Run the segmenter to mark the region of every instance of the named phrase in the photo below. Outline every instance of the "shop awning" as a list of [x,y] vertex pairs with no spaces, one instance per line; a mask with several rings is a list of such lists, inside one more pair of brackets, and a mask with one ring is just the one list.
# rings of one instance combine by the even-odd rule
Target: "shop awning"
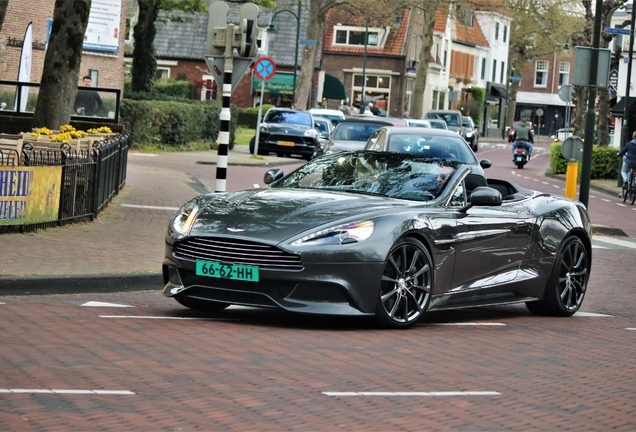
[[488,81],[487,86],[486,98],[490,97],[495,98],[508,99],[508,91],[504,85]]
[[342,82],[338,78],[334,76],[329,74],[325,74],[323,88],[323,98],[330,99],[342,100],[346,100],[347,97],[345,88]]
[[[265,93],[292,95],[293,93],[293,74],[289,73],[277,73],[270,79],[265,81]],[[252,77],[252,90],[255,92],[260,92],[262,80],[254,75]],[[296,83],[298,85],[298,77]]]
[[[624,96],[621,100],[611,107],[611,111],[613,116],[616,117],[622,117],[624,113],[625,107],[626,98]],[[636,97],[629,97],[629,101],[628,108],[631,112],[633,106],[636,101]]]

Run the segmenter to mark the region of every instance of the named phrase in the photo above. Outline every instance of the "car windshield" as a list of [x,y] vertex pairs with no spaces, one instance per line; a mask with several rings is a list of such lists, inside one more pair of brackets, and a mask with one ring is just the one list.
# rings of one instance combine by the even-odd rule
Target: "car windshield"
[[441,121],[430,121],[431,126],[432,128],[443,129],[447,129],[445,123],[444,123]]
[[329,121],[335,126],[337,125],[342,118],[341,116],[329,114],[321,113],[313,113],[311,114],[315,117],[313,118],[320,117],[330,120]]
[[382,126],[381,124],[366,122],[340,122],[333,133],[333,140],[357,141],[366,142],[373,132]]
[[448,126],[461,126],[460,117],[458,114],[452,113],[429,113],[425,116],[428,118],[440,119],[445,121]]
[[312,124],[312,119],[310,114],[306,112],[284,111],[269,111],[266,116],[264,120],[267,123],[274,123],[297,124],[311,126]]
[[320,132],[329,132],[328,120],[324,119],[322,119],[314,118],[315,128]]
[[471,164],[477,164],[476,158],[473,152],[460,137],[436,136],[422,136],[414,134],[398,134],[394,133],[389,136],[387,150],[396,152],[427,156]]
[[270,186],[274,188],[332,190],[374,195],[418,201],[429,201],[439,197],[458,167],[458,163],[431,158],[390,152],[357,151],[324,156],[310,162]]

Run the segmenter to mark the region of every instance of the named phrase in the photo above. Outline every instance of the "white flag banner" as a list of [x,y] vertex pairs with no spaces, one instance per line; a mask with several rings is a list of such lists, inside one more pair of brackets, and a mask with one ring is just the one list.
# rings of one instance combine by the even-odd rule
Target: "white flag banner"
[[[18,74],[18,82],[30,82],[32,55],[32,21],[27,27],[23,42],[20,62]],[[29,91],[29,86],[24,86],[20,93],[20,107],[19,112],[25,112],[27,106]],[[18,96],[16,91],[16,94],[14,109],[17,111]]]

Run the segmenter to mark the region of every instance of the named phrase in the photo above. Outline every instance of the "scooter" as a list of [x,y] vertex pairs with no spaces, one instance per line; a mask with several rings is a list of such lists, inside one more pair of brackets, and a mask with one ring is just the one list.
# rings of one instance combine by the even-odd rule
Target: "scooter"
[[513,163],[515,163],[519,169],[523,169],[524,165],[528,162],[529,158],[528,151],[525,144],[525,141],[517,141],[515,144],[515,150],[513,156]]

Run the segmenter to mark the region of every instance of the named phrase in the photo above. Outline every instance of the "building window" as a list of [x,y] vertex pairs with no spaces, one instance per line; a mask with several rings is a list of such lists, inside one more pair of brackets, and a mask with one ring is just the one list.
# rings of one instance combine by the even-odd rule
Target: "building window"
[[500,73],[500,83],[504,83],[505,82],[504,79],[505,70],[506,68],[505,63],[502,62]]
[[537,60],[535,64],[535,78],[534,87],[547,87],[548,69],[548,61],[544,60]]
[[162,67],[157,67],[156,74],[156,79],[167,78],[171,77],[170,76],[170,68]]
[[495,23],[495,32],[494,39],[497,40],[498,40],[499,36],[499,23],[497,23],[499,22]]
[[209,100],[214,100],[217,98],[217,94],[218,86],[215,81],[213,75],[202,75],[201,99],[202,101]]
[[96,87],[100,86],[98,84],[99,71],[96,69],[89,69],[88,74],[91,78],[91,85],[92,87]]
[[[366,84],[364,88],[365,93],[364,102],[373,102],[376,107],[382,111],[388,111],[389,108],[388,103],[390,96],[391,77],[387,75],[372,75],[366,74]],[[361,74],[353,74],[353,92],[352,105],[359,109],[361,100],[363,77]]]
[[481,80],[485,80],[486,70],[486,58],[484,57],[481,62],[481,69],[480,78]]
[[507,33],[508,27],[504,25],[503,30],[503,39],[502,39],[504,43],[507,42]]
[[492,77],[491,81],[496,81],[496,75],[497,65],[497,61],[495,60],[493,60]]
[[570,63],[568,62],[560,62],[559,69],[559,86],[561,86],[569,84]]
[[[335,29],[334,45],[363,46],[365,45],[365,27],[356,27],[336,26]],[[368,46],[377,47],[380,45],[380,41],[384,33],[384,29],[376,28],[368,28]]]
[[474,10],[463,6],[458,6],[458,20],[461,25],[472,28],[474,25]]

